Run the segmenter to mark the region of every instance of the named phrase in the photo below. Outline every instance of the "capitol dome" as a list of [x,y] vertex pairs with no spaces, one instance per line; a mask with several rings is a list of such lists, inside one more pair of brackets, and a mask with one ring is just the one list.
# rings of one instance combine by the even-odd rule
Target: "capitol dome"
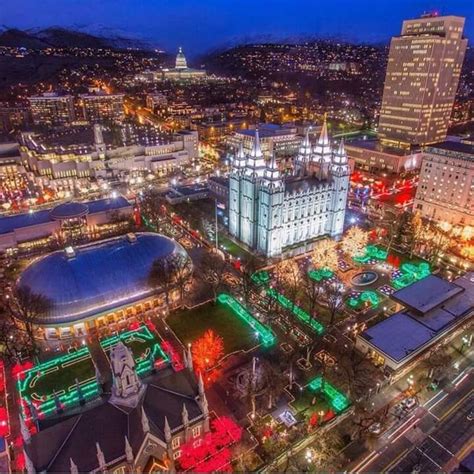
[[74,323],[121,306],[130,304],[152,295],[156,291],[148,285],[149,274],[155,260],[164,259],[175,254],[187,255],[186,251],[175,241],[162,235],[151,233],[138,233],[131,236],[123,236],[75,248],[71,251],[56,251],[31,263],[22,273],[17,283],[17,288],[29,288],[32,293],[42,295],[50,301],[50,308],[38,318],[38,324],[51,325],[67,323]]

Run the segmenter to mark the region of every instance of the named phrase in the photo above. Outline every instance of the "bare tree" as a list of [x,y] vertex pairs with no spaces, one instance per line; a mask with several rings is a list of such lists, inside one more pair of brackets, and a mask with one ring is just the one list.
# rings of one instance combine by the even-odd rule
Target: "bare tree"
[[15,319],[11,316],[9,311],[2,311],[0,319],[0,358],[6,362],[12,364],[26,357],[34,356],[35,352],[30,339],[25,330],[23,330]]
[[214,301],[216,301],[218,291],[222,284],[225,273],[227,267],[227,263],[223,257],[218,251],[213,250],[205,253],[201,260],[201,278],[211,286]]
[[274,268],[274,272],[277,280],[281,283],[288,299],[292,301],[292,306],[294,307],[297,296],[301,288],[301,272],[297,262],[292,259],[280,261]]
[[154,261],[152,265],[149,276],[149,282],[150,286],[156,289],[161,289],[165,296],[165,300],[167,308],[169,311],[170,300],[170,296],[173,289],[175,285],[174,276],[174,270],[168,259],[163,259],[161,258]]
[[149,226],[157,232],[160,232],[163,226],[164,219],[163,204],[159,195],[155,190],[147,190],[143,196],[140,201],[140,206],[142,213],[145,217]]
[[180,298],[180,302],[182,303],[184,299],[184,293],[188,282],[191,276],[192,272],[192,265],[190,260],[188,256],[183,254],[175,254],[170,257],[170,265],[172,269],[174,276],[174,281],[178,289]]
[[251,292],[254,286],[254,283],[252,279],[253,274],[257,271],[257,263],[254,257],[252,257],[246,261],[244,265],[241,266],[240,284],[239,287],[241,293],[244,299],[245,304],[248,304],[250,297]]
[[36,342],[35,333],[35,327],[39,322],[40,318],[44,316],[52,306],[52,302],[45,296],[32,292],[30,287],[26,286],[16,288],[12,302],[12,308],[13,314],[17,316],[21,321],[28,338],[31,345],[33,354],[37,354],[38,350],[38,346]]
[[343,303],[344,288],[342,284],[338,281],[332,282],[326,279],[323,283],[323,290],[326,303],[330,313],[330,326],[334,325],[336,315]]
[[321,287],[321,282],[319,282],[310,277],[309,273],[305,271],[303,279],[304,287],[304,292],[306,297],[308,313],[312,321],[316,317],[316,313],[317,303],[320,295]]
[[329,377],[334,379],[339,388],[347,394],[347,396],[357,400],[369,395],[375,388],[380,372],[366,356],[354,348],[348,350],[343,347],[335,348],[336,365],[328,368],[327,373]]

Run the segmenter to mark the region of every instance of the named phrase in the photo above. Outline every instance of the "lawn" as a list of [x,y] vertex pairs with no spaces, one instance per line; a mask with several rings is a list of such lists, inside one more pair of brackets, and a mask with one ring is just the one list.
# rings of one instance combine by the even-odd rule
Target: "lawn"
[[202,336],[207,329],[211,329],[217,334],[223,338],[225,354],[228,354],[238,350],[248,350],[260,343],[259,342],[253,331],[229,309],[225,305],[218,303],[215,304],[211,302],[189,310],[184,310],[176,312],[167,317],[166,322],[185,346]]
[[48,414],[56,409],[55,392],[62,406],[71,406],[79,402],[79,395],[76,380],[79,384],[82,396],[87,399],[95,397],[98,393],[98,387],[95,377],[95,368],[88,347],[79,350],[50,360],[34,367],[20,376],[17,385],[21,398],[29,405],[33,403],[40,413]]
[[292,394],[296,399],[289,404],[294,408],[296,413],[302,416],[306,419],[309,419],[315,413],[323,412],[326,413],[330,410],[330,406],[323,397],[307,390],[300,391],[299,389],[295,389]]
[[123,332],[118,335],[106,338],[101,341],[101,346],[108,356],[111,349],[120,341],[130,348],[133,354],[134,359],[137,365],[137,373],[140,375],[147,375],[152,369],[160,366],[168,361],[168,357],[162,349],[157,336],[155,332],[151,331],[147,326],[141,326],[135,329]]
[[219,233],[219,245],[222,249],[222,247],[235,258],[239,258],[244,262],[249,261],[254,257],[250,253],[230,239],[221,233]]

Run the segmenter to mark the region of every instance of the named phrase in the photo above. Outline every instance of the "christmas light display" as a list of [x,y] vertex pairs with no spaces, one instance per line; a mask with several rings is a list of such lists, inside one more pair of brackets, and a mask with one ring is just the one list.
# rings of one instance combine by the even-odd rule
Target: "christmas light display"
[[[304,323],[309,326],[320,335],[324,332],[324,326],[314,318],[311,318],[309,314],[273,288],[266,288],[267,295],[274,299],[283,307],[288,310]],[[262,285],[266,286],[271,282],[270,274],[266,271],[261,271],[253,273],[252,278],[253,282],[260,286]]]
[[374,245],[367,245],[365,249],[365,253],[361,256],[353,256],[353,260],[361,264],[372,264],[378,261],[384,261],[387,259],[388,253],[387,251],[378,247]]
[[327,400],[336,413],[340,413],[347,409],[350,405],[348,398],[331,384],[327,381],[320,375],[319,375],[312,380],[311,380],[307,387],[310,391],[317,393],[321,393]]
[[3,361],[0,361],[0,437],[4,438],[10,435],[10,430],[8,410],[7,400],[6,383],[5,367]]
[[401,276],[400,276],[392,281],[393,286],[397,289],[403,288],[417,281],[427,277],[431,274],[431,272],[429,264],[425,262],[422,262],[418,264],[409,263],[405,263],[400,266]]
[[315,270],[309,270],[308,274],[310,278],[317,282],[320,282],[324,280],[328,280],[334,276],[334,272],[328,269],[317,269]]
[[330,239],[326,239],[317,243],[312,253],[311,259],[313,264],[316,269],[333,271],[338,268],[338,262],[337,245],[335,241]]
[[243,321],[247,324],[254,330],[264,346],[272,346],[276,341],[276,337],[270,329],[261,323],[255,318],[252,315],[243,305],[232,296],[222,292],[217,298],[218,302],[227,306]]
[[43,363],[33,367],[26,372],[18,374],[17,388],[23,402],[22,406],[25,419],[32,418],[31,407],[35,409],[39,417],[50,415],[62,409],[79,405],[81,401],[85,402],[91,400],[99,395],[99,387],[95,375],[95,368],[88,348],[84,347],[79,350]]
[[349,229],[343,238],[341,246],[344,253],[348,254],[352,258],[356,257],[363,256],[368,242],[368,233],[356,226]]
[[314,318],[311,318],[309,314],[300,307],[296,305],[290,300],[283,295],[272,288],[267,289],[267,294],[271,297],[275,299],[281,306],[288,310],[293,314],[301,321],[309,326],[320,335],[324,333],[324,326],[318,321]]
[[202,437],[197,444],[194,438],[181,447],[181,455],[179,459],[179,465],[182,470],[197,472],[232,472],[231,464],[232,456],[230,447],[241,439],[242,435],[242,428],[229,418],[225,417],[215,419],[211,424],[211,430]]
[[169,358],[158,342],[157,336],[152,332],[148,326],[144,325],[135,330],[130,330],[105,339],[100,342],[101,347],[107,353],[120,341],[127,345],[132,351],[136,365],[136,370],[139,376],[145,376],[149,374],[153,368],[159,367],[170,361]]
[[194,368],[198,372],[204,373],[209,369],[215,366],[224,354],[224,345],[222,337],[218,336],[213,330],[208,329],[203,335],[193,343],[191,348]]
[[368,290],[360,293],[356,292],[347,300],[347,305],[353,309],[357,309],[365,305],[365,306],[369,305],[372,307],[377,307],[380,303],[380,298],[375,291]]

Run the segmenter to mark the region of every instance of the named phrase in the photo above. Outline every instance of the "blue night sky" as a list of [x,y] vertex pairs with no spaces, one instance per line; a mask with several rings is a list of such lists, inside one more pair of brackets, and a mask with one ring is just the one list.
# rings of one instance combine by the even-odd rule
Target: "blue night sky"
[[333,36],[349,40],[372,42],[385,41],[400,32],[402,20],[417,17],[424,11],[437,9],[440,13],[465,16],[467,20],[465,34],[470,39],[474,39],[474,0],[200,0],[0,0],[0,24],[22,28],[54,26],[88,25],[92,28],[101,25],[153,39],[160,46],[174,50],[180,44],[188,51],[195,54],[246,38],[261,38],[270,35],[274,39],[302,36],[321,37]]

